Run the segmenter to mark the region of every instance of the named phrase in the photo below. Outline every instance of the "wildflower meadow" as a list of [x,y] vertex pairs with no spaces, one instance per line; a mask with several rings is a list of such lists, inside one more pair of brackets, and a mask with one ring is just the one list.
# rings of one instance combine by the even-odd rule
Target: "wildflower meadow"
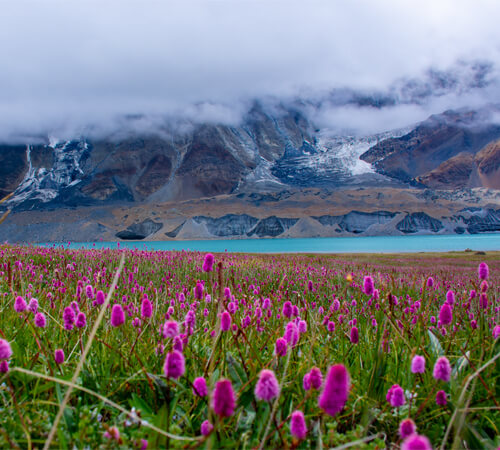
[[382,449],[479,448],[496,449],[500,444],[500,354],[499,253],[468,253],[400,255],[259,255],[117,249],[76,249],[0,245],[0,448],[353,448]]

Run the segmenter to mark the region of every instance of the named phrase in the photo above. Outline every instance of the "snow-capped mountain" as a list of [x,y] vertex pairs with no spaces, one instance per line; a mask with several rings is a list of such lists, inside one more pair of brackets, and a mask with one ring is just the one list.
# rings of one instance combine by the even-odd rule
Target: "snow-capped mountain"
[[26,161],[28,169],[23,179],[10,199],[9,204],[17,205],[27,201],[45,203],[57,198],[62,190],[74,186],[82,181],[81,177],[84,173],[80,166],[81,161],[86,157],[88,145],[83,138],[79,140],[69,141],[61,143],[51,140],[47,146],[45,146],[46,150],[52,149],[52,165],[49,167],[35,166],[31,156],[33,148],[32,144],[26,146]]
[[279,115],[273,117],[256,103],[239,127],[219,125],[196,125],[187,133],[172,133],[169,137],[134,135],[122,140],[94,140],[84,137],[62,142],[51,136],[46,145],[27,145],[25,150],[24,173],[6,204],[17,209],[34,209],[45,206],[92,204],[113,201],[154,201],[196,198],[228,193],[277,191],[292,187],[330,187],[368,182],[382,184],[391,184],[391,180],[376,173],[370,164],[360,159],[361,155],[380,140],[401,137],[408,130],[399,130],[368,137],[336,136],[329,130],[317,130],[299,111],[281,110]]
[[[500,126],[490,122],[476,127],[477,118],[485,113],[470,110],[450,111],[432,117],[420,124],[369,136],[353,136],[339,135],[327,128],[319,128],[297,109],[282,106],[268,109],[256,102],[237,126],[214,124],[190,124],[180,129],[165,127],[161,134],[121,133],[122,137],[96,138],[81,136],[63,142],[52,137],[44,144],[31,144],[21,147],[2,146],[0,172],[4,171],[6,176],[0,178],[0,191],[11,196],[0,204],[1,208],[16,211],[38,211],[66,208],[143,205],[145,211],[154,205],[190,201],[210,202],[217,198],[240,199],[265,199],[278,207],[285,205],[290,193],[300,193],[311,188],[330,193],[338,189],[358,190],[369,187],[372,192],[385,189],[410,189],[430,187],[441,189],[484,187],[498,189]],[[196,236],[206,222],[174,222],[185,230],[179,236]],[[286,218],[268,220],[266,227],[276,228],[276,232],[289,223]],[[372,200],[357,200],[357,209],[372,208]],[[377,196],[377,205],[383,209],[386,192]],[[388,221],[394,217],[381,210],[379,216]],[[317,225],[313,217],[311,224],[297,226],[306,229]],[[157,228],[158,224],[146,222],[146,229]],[[177,236],[178,231],[169,230],[166,237]],[[390,203],[390,209],[406,203]],[[126,236],[139,234],[135,228]],[[204,216],[197,206],[193,212]],[[488,230],[496,229],[496,224],[484,228]],[[320,218],[323,214],[320,209],[316,214]]]

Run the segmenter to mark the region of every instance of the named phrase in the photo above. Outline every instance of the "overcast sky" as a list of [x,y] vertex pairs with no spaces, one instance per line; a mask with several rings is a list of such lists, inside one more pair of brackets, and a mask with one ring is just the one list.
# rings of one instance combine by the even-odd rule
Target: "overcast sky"
[[114,123],[116,117],[124,114],[183,115],[203,120],[236,122],[249,99],[270,96],[285,98],[323,93],[335,88],[347,88],[384,91],[402,78],[422,78],[430,68],[447,70],[459,61],[488,61],[492,63],[489,91],[451,94],[418,106],[407,105],[375,114],[370,110],[352,114],[345,108],[322,111],[318,120],[338,122],[347,127],[360,121],[372,124],[366,131],[403,125],[404,121],[421,120],[431,109],[490,99],[500,92],[496,81],[500,62],[500,0],[393,0],[255,1],[229,0],[179,1],[3,0],[1,4],[0,51],[0,140],[7,140],[24,134],[72,132],[87,125]]

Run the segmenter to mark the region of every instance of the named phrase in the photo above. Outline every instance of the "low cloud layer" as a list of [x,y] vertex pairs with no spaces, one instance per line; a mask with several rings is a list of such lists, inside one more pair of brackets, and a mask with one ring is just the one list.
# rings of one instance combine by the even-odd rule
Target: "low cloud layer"
[[[105,133],[123,124],[122,118],[129,115],[145,117],[136,123],[155,128],[165,116],[198,121],[237,123],[251,99],[269,97],[285,101],[308,98],[320,104],[313,117],[324,126],[364,133],[401,126],[423,119],[430,113],[453,107],[478,104],[499,99],[500,33],[496,18],[500,17],[500,4],[495,0],[424,0],[417,2],[402,0],[354,0],[349,2],[236,0],[167,2],[153,1],[98,1],[12,0],[2,3],[2,26],[0,30],[0,54],[4,63],[0,74],[0,140],[13,141],[48,133],[68,135],[90,129]],[[376,93],[398,99],[398,105],[388,103],[378,107],[351,102],[340,102],[333,97],[351,92]],[[449,77],[439,86],[439,74],[456,74],[456,81]]]

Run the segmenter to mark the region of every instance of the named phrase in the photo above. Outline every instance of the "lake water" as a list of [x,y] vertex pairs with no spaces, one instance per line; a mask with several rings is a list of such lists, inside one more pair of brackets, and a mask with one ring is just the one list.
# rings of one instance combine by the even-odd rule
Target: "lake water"
[[475,251],[500,250],[500,233],[495,234],[469,235],[382,236],[366,237],[310,238],[284,239],[253,239],[231,240],[201,240],[179,241],[154,241],[75,243],[70,243],[69,248],[133,248],[151,250],[185,250],[217,252],[272,253],[362,253],[366,252],[383,253],[414,252],[433,252],[462,251],[468,248]]

